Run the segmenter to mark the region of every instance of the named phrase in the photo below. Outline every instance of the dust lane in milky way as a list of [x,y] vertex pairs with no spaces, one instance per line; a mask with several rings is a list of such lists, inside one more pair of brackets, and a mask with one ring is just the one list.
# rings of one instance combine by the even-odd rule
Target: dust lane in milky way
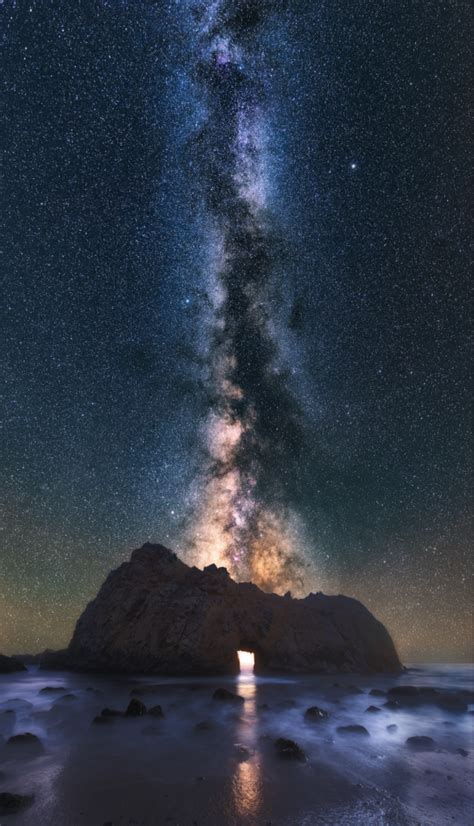
[[195,79],[207,114],[203,125],[192,141],[210,224],[214,279],[211,289],[213,316],[210,345],[208,386],[210,409],[203,436],[205,458],[191,495],[193,501],[190,536],[191,557],[199,566],[212,562],[225,565],[235,579],[250,579],[267,590],[309,592],[312,569],[304,553],[304,531],[288,491],[295,484],[303,441],[304,423],[301,410],[289,391],[276,340],[276,328],[270,312],[273,269],[281,246],[268,203],[268,144],[271,138],[267,114],[268,107],[265,58],[259,51],[258,31],[264,20],[263,8],[247,3],[240,15],[235,15],[235,4],[220,1],[194,12],[199,32],[196,49]]

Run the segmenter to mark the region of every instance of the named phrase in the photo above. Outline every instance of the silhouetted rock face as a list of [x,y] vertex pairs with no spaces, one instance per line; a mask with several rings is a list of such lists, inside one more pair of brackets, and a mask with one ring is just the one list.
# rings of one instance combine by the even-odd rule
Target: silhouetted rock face
[[13,657],[9,657],[5,655],[0,654],[0,674],[17,672],[22,671],[27,671],[26,667],[17,659]]
[[224,569],[212,565],[202,570],[185,565],[174,553],[160,545],[146,544],[133,552],[130,561],[110,573],[96,597],[87,607],[78,621],[68,650],[45,657],[42,662],[45,667],[63,667],[82,670],[168,674],[233,674],[239,671],[237,649],[255,651],[255,671],[262,673],[270,671],[296,673],[364,672],[377,671],[398,672],[401,665],[389,634],[361,603],[351,598],[313,594],[302,600],[265,593],[251,583],[235,583]]

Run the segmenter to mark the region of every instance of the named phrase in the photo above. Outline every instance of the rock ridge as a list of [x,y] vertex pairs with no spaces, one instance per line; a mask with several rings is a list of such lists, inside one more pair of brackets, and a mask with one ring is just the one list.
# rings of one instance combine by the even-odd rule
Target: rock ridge
[[399,672],[402,667],[390,636],[384,626],[356,599],[343,596],[327,596],[320,592],[301,599],[264,592],[252,583],[235,583],[225,569],[211,564],[202,570],[188,566],[172,551],[162,545],[147,543],[132,552],[131,558],[109,574],[94,600],[89,603],[78,620],[71,642],[66,650],[43,656],[42,666],[101,672],[179,675],[236,674],[239,670],[237,650],[254,651],[256,673],[278,672],[282,673]]

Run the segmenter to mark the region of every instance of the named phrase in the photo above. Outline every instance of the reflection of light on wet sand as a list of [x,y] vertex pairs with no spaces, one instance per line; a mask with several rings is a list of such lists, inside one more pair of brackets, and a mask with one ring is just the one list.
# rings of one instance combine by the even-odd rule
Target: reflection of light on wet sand
[[254,757],[247,761],[238,764],[234,775],[232,786],[235,807],[237,811],[241,816],[258,814],[261,805],[262,795],[262,784],[260,758]]
[[[241,669],[241,673],[237,681],[237,693],[245,698],[244,709],[236,729],[236,742],[247,748],[251,754],[249,758],[237,763],[232,782],[232,791],[235,807],[240,816],[255,816],[259,812],[262,802],[262,771],[261,758],[256,749],[257,737],[256,690],[256,682],[253,673],[254,655],[249,652],[238,652]],[[242,654],[247,655],[244,659],[244,666],[241,658]]]

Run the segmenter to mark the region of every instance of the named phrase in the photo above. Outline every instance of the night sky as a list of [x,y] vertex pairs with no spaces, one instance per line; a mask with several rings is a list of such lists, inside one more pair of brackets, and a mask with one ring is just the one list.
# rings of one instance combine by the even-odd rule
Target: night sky
[[195,564],[225,563],[233,575],[279,591],[345,593],[361,599],[389,627],[403,659],[460,660],[472,657],[469,471],[468,100],[470,5],[459,0],[439,2],[223,0],[158,2],[101,0],[67,3],[3,0],[0,7],[3,52],[2,321],[2,543],[0,553],[0,651],[9,653],[65,646],[82,607],[94,596],[105,575],[145,541],[163,542]]

